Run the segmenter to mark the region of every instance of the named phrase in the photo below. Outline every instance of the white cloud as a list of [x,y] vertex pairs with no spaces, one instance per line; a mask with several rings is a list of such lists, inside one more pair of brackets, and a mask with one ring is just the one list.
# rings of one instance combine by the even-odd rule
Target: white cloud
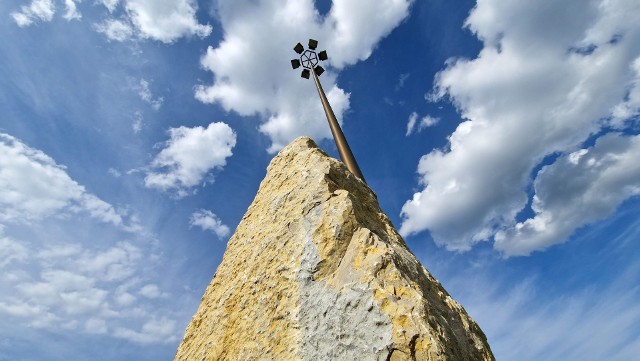
[[115,289],[113,297],[114,301],[119,305],[125,307],[130,306],[136,302],[139,299],[131,293],[131,288],[137,287],[140,281],[134,278],[135,279],[130,280],[126,282],[122,283]]
[[612,111],[613,118],[611,123],[615,126],[622,127],[625,121],[632,119],[637,123],[640,115],[640,57],[633,62],[632,68],[634,71],[635,75],[625,100],[614,107]]
[[27,259],[28,255],[28,250],[25,246],[20,243],[13,240],[3,235],[3,231],[0,226],[0,269],[5,267],[15,262],[22,262]]
[[92,315],[107,307],[106,303],[108,291],[96,285],[99,280],[82,273],[65,269],[57,268],[53,269],[43,269],[40,273],[38,278],[33,280],[14,285],[15,291],[12,296],[4,295],[2,302],[15,308],[33,309],[38,311],[27,314],[14,314],[14,316],[27,317],[33,323],[40,325],[39,327],[58,327],[81,315]]
[[120,178],[122,175],[122,173],[118,170],[114,168],[109,168],[107,172],[109,172],[107,173],[115,178]]
[[[544,6],[537,2],[510,2],[487,0],[478,3],[467,20],[467,25],[485,44],[477,58],[452,60],[436,77],[434,94],[436,98],[449,97],[465,119],[451,135],[448,149],[435,150],[421,158],[418,167],[423,189],[403,206],[401,233],[407,235],[429,229],[436,243],[457,250],[467,250],[476,242],[491,239],[499,230],[507,230],[516,226],[516,216],[528,204],[527,188],[532,170],[548,156],[557,153],[568,154],[573,152],[591,135],[608,125],[619,127],[625,122],[615,116],[637,114],[638,60],[640,56],[640,3],[626,0],[545,2]],[[547,193],[544,187],[552,183],[537,182],[539,194]],[[573,222],[574,227],[587,222],[587,218]],[[508,249],[507,239],[500,244],[501,249]]]
[[433,117],[428,115],[427,115],[422,118],[420,123],[419,126],[418,131],[420,131],[425,128],[437,125],[440,120],[441,119]]
[[267,121],[260,125],[260,131],[269,136],[272,143],[268,150],[274,152],[282,148],[297,136],[305,134],[318,139],[331,137],[315,88],[310,80],[300,79],[299,70],[293,71],[287,60],[296,57],[293,47],[299,41],[306,45],[308,35],[319,41],[320,48],[328,50],[330,67],[322,77],[322,83],[336,115],[341,121],[349,105],[349,95],[336,85],[336,72],[346,66],[367,58],[379,40],[385,36],[408,15],[411,0],[388,0],[372,2],[363,0],[335,0],[327,17],[322,18],[316,10],[312,0],[282,2],[273,0],[253,1],[218,2],[217,12],[224,31],[224,38],[217,48],[209,47],[201,62],[203,68],[214,73],[213,85],[200,85],[196,87],[196,98],[205,103],[218,103],[224,108],[244,116],[258,114]]
[[89,318],[85,323],[85,328],[86,332],[93,334],[106,334],[108,330],[107,324],[105,320],[101,319],[93,318]]
[[144,125],[143,121],[144,119],[141,111],[135,111],[133,114],[132,131],[133,129],[134,134],[136,134],[140,133]]
[[103,5],[107,8],[110,13],[113,13],[120,1],[121,0],[100,0]]
[[54,264],[58,262],[63,259],[75,259],[82,251],[82,247],[78,244],[68,243],[62,244],[54,243],[50,243],[43,247],[37,251],[35,255],[36,259],[44,265],[46,266]]
[[[41,307],[28,305],[23,303],[10,303],[0,302],[0,313],[16,317],[31,317],[45,313]],[[51,319],[50,315],[48,318]]]
[[164,318],[150,320],[144,324],[141,330],[137,331],[126,328],[120,328],[116,329],[115,334],[116,337],[127,339],[134,342],[145,344],[156,342],[174,342],[178,339],[177,334],[177,323],[173,320],[165,318]]
[[338,68],[346,66],[368,58],[379,41],[387,35],[407,17],[412,1],[394,0],[386,0],[373,2],[364,0],[334,0],[328,18],[324,20],[321,28],[326,34],[328,43],[326,47],[334,53],[331,63]]
[[[97,31],[106,35],[109,40],[124,41],[136,38],[156,40],[166,43],[171,43],[182,37],[189,36],[207,37],[213,29],[210,25],[200,24],[195,16],[198,8],[196,0],[122,0],[123,10],[115,13],[121,1],[117,0],[101,0],[109,14],[105,20],[95,26]],[[55,14],[56,6],[53,0],[32,0],[31,4],[22,6],[19,11],[15,11],[10,14],[14,21],[21,27],[32,25],[36,22],[50,22]],[[65,12],[62,17],[69,21],[83,18],[76,5],[82,0],[64,0]]]
[[184,36],[190,36],[195,35],[201,37],[207,37],[211,32],[213,28],[209,25],[205,25],[199,24],[195,16],[197,9],[197,3],[192,0],[125,0],[125,7],[131,22],[137,30],[139,38],[158,40],[165,43],[170,43]]
[[127,242],[120,242],[114,246],[100,253],[90,252],[83,253],[82,256],[73,262],[78,270],[90,275],[106,281],[121,281],[135,275],[135,264],[142,258],[142,254],[139,248]]
[[612,133],[601,137],[593,148],[581,150],[560,158],[554,164],[544,167],[538,174],[535,184],[536,193],[532,206],[536,216],[503,231],[499,231],[495,237],[495,248],[509,255],[528,255],[532,250],[544,249],[550,245],[562,242],[568,238],[574,230],[584,225],[607,217],[626,199],[640,194],[640,162],[636,159],[640,153],[640,136],[627,137]]
[[434,126],[439,122],[440,118],[435,118],[429,115],[424,116],[417,124],[418,115],[416,112],[412,112],[408,120],[406,136],[408,136],[412,134],[415,128],[416,124],[418,125],[417,130],[419,132],[423,130],[424,128]]
[[395,89],[397,91],[404,87],[406,80],[410,77],[410,73],[404,73],[400,75],[397,83]]
[[[112,246],[93,248],[86,248],[78,244],[64,243],[37,245],[27,245],[19,241],[0,238],[3,254],[13,254],[12,267],[23,270],[21,277],[4,278],[0,286],[0,315],[9,323],[15,323],[67,334],[71,332],[102,334],[117,338],[125,338],[133,342],[153,343],[173,341],[177,337],[176,322],[171,317],[171,312],[148,302],[167,295],[155,284],[148,281],[148,273],[153,264],[143,261],[143,249],[128,242],[121,242]],[[147,284],[139,290],[146,299],[137,299],[126,290],[142,282]],[[122,334],[121,330],[141,328],[141,331],[129,335]],[[168,323],[163,328],[157,324],[159,319]],[[154,256],[145,250],[145,260]]]
[[190,225],[199,227],[203,230],[208,230],[214,232],[220,239],[226,236],[231,232],[228,226],[222,223],[218,216],[209,210],[202,209],[193,213],[190,220]]
[[[134,86],[134,90],[136,90],[141,99],[151,105],[154,110],[159,110],[163,103],[164,99],[163,97],[156,97],[155,99],[149,87],[149,82],[144,79],[141,79],[138,85]],[[135,128],[134,131],[135,133]]]
[[47,22],[51,21],[55,13],[55,6],[52,0],[34,0],[27,6],[21,6],[20,11],[11,13],[11,15],[15,22],[21,27],[32,25],[35,21],[40,21]]
[[232,150],[236,143],[236,136],[232,129],[225,123],[219,122],[210,124],[207,128],[199,126],[191,128],[186,127],[172,128],[168,131],[170,138],[166,143],[164,147],[152,162],[145,178],[145,186],[166,191],[175,191],[176,197],[185,197],[190,189],[202,183],[212,181],[206,178],[214,168],[223,168],[226,164],[226,159],[232,155]]
[[[36,22],[50,22],[55,14],[56,10],[55,4],[53,0],[32,0],[30,4],[21,6],[20,11],[12,12],[11,15],[15,22],[21,27],[32,25]],[[82,17],[77,8],[77,3],[81,2],[81,0],[64,0],[65,8],[66,11],[62,17],[68,21],[80,19]]]
[[153,284],[147,284],[140,289],[139,294],[147,298],[153,299],[161,297],[163,295],[160,289],[157,285]]
[[64,15],[63,16],[67,21],[81,19],[81,15],[77,9],[76,1],[77,2],[81,2],[81,0],[64,0],[65,2],[66,11]]
[[413,131],[418,117],[418,115],[416,112],[412,112],[409,117],[407,125],[407,129],[406,136],[410,136]]
[[64,166],[59,165],[43,152],[29,147],[8,134],[0,133],[0,190],[0,222],[12,222],[27,223],[47,217],[59,217],[67,214],[86,213],[99,220],[117,225],[123,225],[123,219],[111,205],[91,194],[86,192],[85,188],[70,178],[66,172]]
[[95,26],[96,30],[101,33],[105,34],[109,40],[120,41],[120,42],[128,40],[132,38],[134,34],[134,30],[130,24],[127,21],[115,19],[108,19],[103,22]]

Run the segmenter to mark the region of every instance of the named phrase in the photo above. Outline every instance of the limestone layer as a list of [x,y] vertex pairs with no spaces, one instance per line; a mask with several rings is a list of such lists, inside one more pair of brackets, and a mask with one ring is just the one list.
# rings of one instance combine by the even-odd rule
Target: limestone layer
[[282,150],[271,162],[255,198],[228,244],[227,250],[177,351],[175,360],[494,360],[485,336],[478,326],[408,249],[386,215],[381,211],[375,194],[362,182],[351,174],[343,164],[329,157],[309,138],[301,137]]

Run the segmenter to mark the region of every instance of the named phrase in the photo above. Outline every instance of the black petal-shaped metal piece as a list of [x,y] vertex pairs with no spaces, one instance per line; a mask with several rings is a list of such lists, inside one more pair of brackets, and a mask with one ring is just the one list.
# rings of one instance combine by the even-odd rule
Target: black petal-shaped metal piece
[[326,50],[324,50],[318,53],[319,60],[323,61],[328,59],[328,56]]
[[295,69],[296,69],[301,66],[300,60],[298,59],[292,59],[291,62],[292,68]]
[[318,43],[319,42],[313,39],[309,39],[309,44],[308,42],[309,49],[314,50],[317,48]]
[[310,77],[310,73],[309,69],[303,69],[301,73],[301,77],[306,78],[304,79],[309,79]]
[[304,47],[301,43],[297,43],[295,47],[293,49],[296,53],[300,54],[304,51]]
[[325,71],[323,67],[318,65],[319,66],[315,66],[314,69],[316,75],[319,76]]

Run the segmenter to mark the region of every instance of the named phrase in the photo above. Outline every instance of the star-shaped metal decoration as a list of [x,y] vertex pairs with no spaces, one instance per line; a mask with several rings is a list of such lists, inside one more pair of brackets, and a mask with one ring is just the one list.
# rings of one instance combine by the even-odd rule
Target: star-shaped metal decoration
[[301,66],[304,68],[301,73],[301,77],[308,79],[310,78],[310,71],[312,70],[319,76],[325,71],[322,66],[318,65],[319,61],[323,61],[329,59],[326,50],[316,53],[318,42],[313,39],[309,39],[308,48],[307,51],[301,43],[297,43],[293,50],[300,55],[300,59],[292,59],[291,62],[293,69],[297,69]]

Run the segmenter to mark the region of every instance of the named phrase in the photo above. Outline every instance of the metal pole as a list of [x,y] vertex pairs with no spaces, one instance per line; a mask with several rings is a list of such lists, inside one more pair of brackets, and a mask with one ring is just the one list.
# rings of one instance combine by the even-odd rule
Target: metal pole
[[352,173],[366,184],[366,181],[360,169],[350,148],[326,96],[318,78],[315,72],[314,66],[309,62],[312,68],[311,71],[327,118],[339,153],[340,157],[343,162]]

